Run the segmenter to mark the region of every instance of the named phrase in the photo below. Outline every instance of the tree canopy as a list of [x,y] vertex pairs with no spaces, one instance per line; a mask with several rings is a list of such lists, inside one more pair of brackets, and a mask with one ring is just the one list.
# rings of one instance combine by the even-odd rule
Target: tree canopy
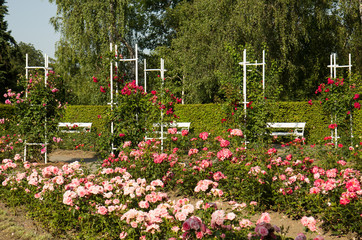
[[302,100],[312,95],[316,85],[328,74],[329,55],[333,52],[338,52],[339,61],[348,61],[348,53],[352,53],[354,61],[355,70],[361,72],[362,59],[360,54],[362,45],[361,31],[362,27],[360,7],[362,2],[343,0],[316,1],[280,0],[269,1],[251,0],[242,0],[238,1],[228,0],[219,1],[211,0],[195,0],[191,2],[183,2],[169,12],[174,19],[176,35],[171,41],[171,45],[159,49],[159,54],[179,66],[179,74],[184,76],[190,102],[212,102],[217,97],[220,86],[224,79],[230,79],[236,70],[230,66],[235,65],[235,60],[231,58],[228,46],[243,47],[249,44],[258,54],[257,59],[261,59],[261,53],[264,48],[268,50],[267,62],[269,71],[272,63],[277,63],[280,70],[278,83],[282,88],[280,99]]
[[[110,43],[117,44],[119,52],[124,58],[134,58],[135,44],[139,46],[139,76],[142,84],[142,61],[145,57],[151,65],[157,66],[160,57],[164,58],[168,72],[166,82],[180,95],[184,93],[185,103],[206,103],[223,101],[225,94],[223,88],[227,83],[240,81],[240,54],[245,47],[252,51],[253,61],[261,59],[262,50],[266,49],[267,75],[267,85],[281,90],[278,99],[283,100],[304,100],[313,96],[315,87],[328,75],[329,57],[331,53],[338,53],[338,64],[348,63],[348,53],[352,53],[353,72],[362,73],[362,0],[326,0],[322,1],[306,0],[163,0],[156,1],[145,0],[48,0],[57,6],[57,14],[51,20],[52,26],[62,34],[56,50],[56,71],[64,77],[65,84],[70,87],[69,103],[78,104],[103,104],[105,99],[98,87],[93,85],[92,77],[97,76],[109,81],[109,69],[105,61],[109,55]],[[11,86],[15,73],[20,71],[21,61],[13,59],[23,54],[8,31],[4,16],[7,12],[4,0],[0,0],[0,83],[3,88]],[[132,63],[122,63],[119,68],[120,72],[125,73],[125,80],[129,81],[135,78]]]
[[16,43],[15,39],[11,36],[11,32],[7,28],[7,23],[5,20],[5,16],[8,12],[7,7],[5,4],[5,0],[0,0],[0,89],[12,88],[12,87],[16,86],[16,81],[14,81],[14,75],[16,75],[12,64],[11,63],[11,58],[13,51],[13,47],[15,47]]

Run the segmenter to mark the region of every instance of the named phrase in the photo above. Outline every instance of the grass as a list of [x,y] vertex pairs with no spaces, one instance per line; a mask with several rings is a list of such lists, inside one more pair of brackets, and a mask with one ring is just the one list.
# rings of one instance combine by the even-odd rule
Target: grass
[[0,206],[0,240],[42,240],[55,239],[51,234],[41,231],[37,230],[37,227],[33,223],[33,221],[25,218],[24,215],[25,213],[20,209],[15,209],[16,212],[20,211],[22,213],[14,215],[12,210],[6,208],[2,203]]

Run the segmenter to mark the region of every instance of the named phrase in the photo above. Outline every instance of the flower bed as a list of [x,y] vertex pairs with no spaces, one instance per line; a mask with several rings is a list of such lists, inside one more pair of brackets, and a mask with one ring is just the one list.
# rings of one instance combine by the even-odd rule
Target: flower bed
[[[211,239],[217,238],[236,239],[271,239],[275,236],[283,237],[278,226],[273,225],[266,210],[278,210],[301,220],[306,231],[319,232],[318,223],[337,234],[344,234],[351,232],[361,236],[361,177],[357,162],[361,156],[361,147],[357,145],[342,155],[342,150],[325,146],[319,148],[302,146],[299,139],[289,143],[290,147],[279,154],[277,149],[258,147],[245,149],[241,143],[242,135],[241,130],[231,130],[224,136],[212,136],[204,131],[198,136],[190,136],[185,131],[180,137],[173,136],[172,130],[164,146],[164,152],[160,152],[160,142],[154,140],[142,141],[134,149],[129,142],[124,142],[120,152],[105,159],[96,173],[91,174],[77,162],[58,167],[54,166],[45,166],[41,167],[34,163],[22,162],[20,155],[4,159],[0,165],[1,199],[5,199],[10,206],[25,204],[31,216],[42,221],[56,234],[63,234],[71,229],[79,239]],[[256,222],[251,222],[249,214],[262,214]],[[306,239],[303,234],[294,237],[298,239]]]

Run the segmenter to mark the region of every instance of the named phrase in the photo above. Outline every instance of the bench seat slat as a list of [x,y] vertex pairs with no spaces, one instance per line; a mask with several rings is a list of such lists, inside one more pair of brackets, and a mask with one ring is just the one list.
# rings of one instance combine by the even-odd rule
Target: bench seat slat
[[302,133],[294,132],[272,132],[271,135],[276,136],[286,136],[290,135],[303,136],[303,135]]

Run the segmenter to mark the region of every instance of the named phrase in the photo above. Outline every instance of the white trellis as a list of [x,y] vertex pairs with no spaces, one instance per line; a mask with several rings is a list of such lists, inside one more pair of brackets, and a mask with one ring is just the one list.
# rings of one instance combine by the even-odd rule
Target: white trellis
[[[26,80],[28,84],[29,72],[29,70],[32,69],[43,69],[45,73],[44,80],[45,87],[47,85],[48,75],[48,71],[52,69],[53,68],[49,68],[49,56],[45,54],[44,57],[44,67],[42,66],[29,66],[28,63],[28,54],[26,54],[26,68],[25,66],[26,72]],[[44,146],[45,148],[44,159],[45,157],[45,165],[47,162],[47,147],[48,143],[47,138],[47,119],[45,116],[45,122],[44,126],[45,130],[44,137],[44,143],[28,143],[25,139],[24,144],[24,161],[26,161],[27,153],[27,146],[32,146],[37,145]],[[25,95],[26,93],[26,99],[28,96],[28,91],[26,88]]]
[[[351,70],[352,66],[351,61],[351,54],[349,54],[349,61],[348,65],[338,65],[336,59],[338,54],[334,53],[330,55],[330,65],[326,66],[330,68],[330,78],[337,78],[337,69],[340,68],[348,68],[349,72],[349,76],[351,76]],[[333,129],[331,129],[331,132],[332,144],[333,142],[336,147],[338,144],[338,137],[339,139],[338,132],[338,127],[336,126],[333,132]],[[351,140],[352,142],[353,134],[352,117],[352,113],[350,113],[350,124]],[[331,124],[333,124],[333,115],[331,112]],[[335,113],[334,118],[334,122],[336,125],[336,119],[337,117]]]
[[[135,58],[128,59],[120,58],[119,59],[118,49],[117,51],[117,46],[116,44],[114,48],[115,56],[116,60],[114,62],[118,72],[118,62],[135,62],[135,79],[137,87],[138,85],[138,47],[136,43],[135,48]],[[110,65],[110,103],[108,103],[111,107],[111,111],[113,111],[113,107],[117,104],[114,100],[113,91],[113,60],[111,60]],[[111,133],[113,137],[114,131],[114,123],[112,119],[111,124]],[[114,143],[112,140],[111,147],[111,151],[113,155],[114,152],[117,148],[114,147]],[[110,50],[112,53],[113,49],[113,45],[114,44],[110,43]],[[115,91],[118,92],[118,89]]]
[[[247,109],[247,105],[249,102],[247,99],[247,66],[256,66],[254,67],[262,66],[262,81],[263,91],[263,95],[265,95],[265,64],[266,66],[265,59],[265,50],[263,50],[262,55],[262,61],[260,64],[256,59],[254,63],[252,63],[247,61],[246,49],[244,49],[243,54],[243,62],[239,62],[239,64],[243,66],[243,101],[245,120],[245,125],[246,123]],[[248,142],[247,141],[246,135],[244,135],[245,142],[245,146],[246,146]]]
[[[160,69],[147,69],[146,59],[144,59],[144,88],[146,93],[147,91],[147,72],[155,71],[159,71],[160,72],[161,82],[161,89],[163,90],[164,85],[164,81],[165,77],[164,75],[165,71],[167,71],[164,67],[164,59],[161,58],[160,63]],[[161,109],[161,120],[160,124],[161,136],[159,139],[161,140],[161,151],[163,151],[163,140],[165,139],[163,135],[164,135],[164,131],[163,130],[164,126],[163,121],[163,109]]]

